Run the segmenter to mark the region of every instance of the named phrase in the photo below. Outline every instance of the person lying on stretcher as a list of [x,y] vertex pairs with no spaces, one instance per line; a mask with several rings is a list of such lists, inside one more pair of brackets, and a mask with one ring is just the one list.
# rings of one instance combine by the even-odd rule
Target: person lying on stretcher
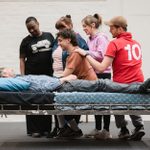
[[75,91],[82,92],[113,92],[132,93],[149,93],[150,85],[150,78],[145,81],[146,82],[141,83],[123,84],[115,82],[110,81],[112,80],[106,79],[99,79],[95,81],[80,80],[74,75],[70,75],[66,77],[57,78],[44,75],[25,75],[21,76],[15,74],[13,69],[9,68],[1,68],[0,71],[0,90],[3,91],[20,91],[29,90],[41,92],[51,92],[55,91],[62,92],[71,92]]

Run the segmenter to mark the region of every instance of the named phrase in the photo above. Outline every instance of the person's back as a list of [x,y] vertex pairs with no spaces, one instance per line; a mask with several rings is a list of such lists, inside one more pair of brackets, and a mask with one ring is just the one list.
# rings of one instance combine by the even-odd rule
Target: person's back
[[[141,48],[139,44],[139,43],[134,40],[132,40],[132,36],[131,33],[127,32],[127,21],[124,17],[120,16],[118,16],[113,18],[105,24],[110,26],[110,31],[114,39],[108,46],[106,53],[106,57],[108,57],[112,62],[113,77],[113,81],[121,83],[125,83],[142,82],[144,81],[144,78],[143,73],[141,69],[142,63],[142,55]],[[115,116],[116,122],[116,126],[121,129],[119,135],[118,135],[120,139],[129,138],[135,140],[141,140],[141,139],[145,134],[144,129],[144,125],[141,116],[135,115],[130,115],[132,122],[135,127],[134,131],[130,137],[129,131],[126,126],[127,126],[127,121],[125,120],[125,116],[121,115],[117,115]]]
[[115,40],[111,41],[108,47],[106,54],[106,56],[109,56],[114,58],[112,65],[113,69],[113,81],[123,83],[139,82],[143,82],[144,79],[143,74],[141,69],[142,61],[142,57],[141,48],[139,44],[139,43],[132,39],[132,37],[131,33],[127,32],[125,32],[120,34],[119,34]]
[[92,67],[86,59],[86,58],[82,56],[78,53],[76,52],[72,52],[69,56],[66,63],[66,67],[67,69],[71,69],[75,70],[71,73],[75,75],[76,75],[78,79],[92,80],[96,80],[97,78],[96,74],[95,73],[95,72]]

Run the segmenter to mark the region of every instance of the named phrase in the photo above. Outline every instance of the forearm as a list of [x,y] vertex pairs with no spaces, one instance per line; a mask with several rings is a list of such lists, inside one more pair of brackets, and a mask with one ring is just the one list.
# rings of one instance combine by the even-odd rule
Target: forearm
[[24,58],[20,58],[20,71],[21,75],[24,75],[25,73],[25,62]]
[[103,73],[106,69],[107,68],[105,64],[103,62],[99,62],[89,55],[86,56],[86,57],[88,61],[94,69],[98,71],[99,73]]

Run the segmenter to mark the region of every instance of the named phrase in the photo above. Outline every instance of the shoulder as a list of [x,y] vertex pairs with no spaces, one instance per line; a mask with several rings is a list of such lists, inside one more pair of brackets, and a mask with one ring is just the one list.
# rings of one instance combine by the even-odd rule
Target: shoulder
[[33,38],[29,35],[25,37],[22,39],[22,42],[26,42],[32,39]]
[[100,40],[104,40],[109,41],[109,40],[108,36],[104,33],[100,33],[97,35],[97,39]]
[[70,56],[74,57],[73,56],[81,57],[81,55],[77,52],[72,52]]
[[72,52],[69,56],[69,58],[67,59],[72,60],[76,60],[74,61],[82,60],[83,55],[82,57],[78,52]]
[[77,40],[84,40],[82,36],[78,33],[76,33],[76,36]]
[[0,90],[3,91],[17,91],[28,90],[28,89],[30,85],[30,83],[24,81],[16,78],[0,78]]
[[55,43],[53,42],[55,41],[53,35],[49,32],[43,32],[42,36],[48,38],[51,42]]
[[48,32],[43,32],[42,31],[43,35],[48,36],[53,36],[52,33]]

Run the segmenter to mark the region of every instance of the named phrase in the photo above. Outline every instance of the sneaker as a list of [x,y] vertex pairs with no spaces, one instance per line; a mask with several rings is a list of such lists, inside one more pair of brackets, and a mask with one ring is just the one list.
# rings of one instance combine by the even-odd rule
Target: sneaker
[[113,138],[112,137],[112,135],[110,134],[111,133],[106,130],[104,129],[93,137],[96,139],[100,139],[105,140]]
[[41,136],[41,134],[39,133],[34,132],[36,133],[32,133],[32,137],[35,138],[40,138]]
[[139,141],[140,141],[145,134],[144,129],[144,127],[142,126],[138,126],[140,127],[136,127],[133,132],[131,136],[130,135],[130,140]]
[[80,129],[77,131],[72,130],[68,125],[67,127],[61,128],[60,131],[56,137],[58,139],[67,138],[71,139],[74,138],[78,138],[82,136],[83,136],[82,130]]
[[68,126],[66,126],[64,127],[59,129],[57,136],[54,138],[59,138],[68,137],[72,134],[73,130]]
[[150,78],[149,78],[141,84],[140,88],[140,92],[146,92],[144,93],[149,92],[150,92]]
[[72,132],[69,137],[69,138],[73,139],[71,138],[75,139],[73,138],[78,138],[83,136],[83,133],[81,129],[77,130],[79,131],[72,131]]
[[119,139],[128,139],[130,136],[129,131],[126,127],[122,127],[124,128],[121,128],[119,135],[118,134]]
[[99,130],[95,129],[84,135],[85,139],[86,138],[92,137],[98,134],[99,134]]
[[55,127],[52,132],[48,133],[47,138],[52,138],[56,136],[57,136],[57,134],[59,130],[59,128]]

